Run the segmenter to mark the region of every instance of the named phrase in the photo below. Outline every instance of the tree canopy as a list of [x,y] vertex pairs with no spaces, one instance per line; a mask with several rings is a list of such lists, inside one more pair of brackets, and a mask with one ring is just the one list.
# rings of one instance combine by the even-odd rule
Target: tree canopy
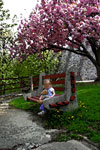
[[[36,8],[32,11],[28,20],[26,19],[22,20],[20,25],[18,29],[18,34],[13,44],[10,49],[11,55],[12,57],[16,57],[16,55],[19,59],[23,59],[29,55],[33,54],[34,53],[39,53],[41,56],[41,52],[47,50],[53,50],[56,52],[65,50],[73,52],[77,54],[85,56],[89,58],[96,67],[97,69],[97,73],[100,80],[100,4],[99,0],[45,0],[41,0],[41,4],[37,4]],[[91,50],[90,50],[86,47],[90,47]]]

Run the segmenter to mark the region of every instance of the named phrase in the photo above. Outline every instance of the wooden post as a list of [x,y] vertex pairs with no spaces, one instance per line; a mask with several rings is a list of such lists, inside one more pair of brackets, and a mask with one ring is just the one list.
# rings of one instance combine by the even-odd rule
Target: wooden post
[[45,73],[41,73],[39,77],[39,90],[40,94],[43,88],[43,76],[45,76]]
[[33,85],[33,77],[31,76],[29,77],[29,81],[30,91],[27,93],[23,93],[24,100],[27,100],[27,97],[32,97]]
[[78,108],[78,104],[76,90],[76,84],[75,80],[76,82],[75,77],[75,73],[74,72],[70,72],[71,82],[71,97],[75,98],[71,100],[70,105],[72,111],[73,108],[73,110],[77,108]]
[[70,101],[71,91],[71,81],[70,72],[66,71],[65,84],[65,99],[69,101]]
[[23,88],[23,78],[21,78],[20,84],[20,88]]
[[6,91],[5,92],[5,87],[6,85],[4,81],[4,87],[3,85],[4,88],[3,95],[7,94],[5,93]]
[[66,71],[65,86],[65,92],[64,97],[65,95],[65,100],[69,101],[69,104],[66,106],[60,108],[60,110],[65,111],[70,111],[71,109],[71,111],[77,108],[78,108],[77,96],[76,93],[75,78],[75,73],[73,72],[68,72]]
[[34,89],[33,80],[33,76],[30,76],[30,80],[31,86],[31,91],[32,93]]

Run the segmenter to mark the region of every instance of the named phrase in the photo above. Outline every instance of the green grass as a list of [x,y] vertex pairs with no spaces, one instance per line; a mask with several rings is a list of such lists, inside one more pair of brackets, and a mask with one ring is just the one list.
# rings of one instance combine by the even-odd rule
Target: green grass
[[[63,112],[63,113],[58,110],[52,111],[47,112],[43,119],[45,119],[45,127],[50,128],[63,128],[67,130],[66,134],[62,134],[57,137],[57,140],[60,141],[66,141],[70,139],[79,139],[81,138],[80,135],[86,136],[91,140],[99,144],[100,146],[100,85],[88,85],[84,86],[83,84],[79,84],[78,86],[77,84],[77,92],[79,107],[77,110],[69,112]],[[16,108],[17,108],[28,110],[33,110],[37,112],[39,109],[39,105],[35,103],[25,102],[23,98],[22,97],[18,99],[15,99],[9,104],[12,105]]]
[[11,106],[15,108],[24,110],[29,111],[34,111],[35,113],[38,112],[40,105],[37,103],[29,102],[25,101],[23,97],[19,97],[21,98],[16,98],[12,100],[9,104]]

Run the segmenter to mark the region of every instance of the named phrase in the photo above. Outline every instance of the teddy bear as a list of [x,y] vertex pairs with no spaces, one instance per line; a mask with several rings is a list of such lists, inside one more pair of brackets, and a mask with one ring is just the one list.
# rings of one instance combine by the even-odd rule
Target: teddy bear
[[43,100],[49,97],[48,94],[48,90],[44,89],[41,93],[41,99]]

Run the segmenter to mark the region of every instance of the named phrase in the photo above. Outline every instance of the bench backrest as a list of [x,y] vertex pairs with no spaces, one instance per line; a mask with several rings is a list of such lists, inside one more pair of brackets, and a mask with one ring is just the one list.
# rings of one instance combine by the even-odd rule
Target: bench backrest
[[[42,77],[42,80],[46,79],[50,79],[51,83],[56,91],[64,91],[65,89],[65,85],[64,87],[65,83],[65,78],[66,74],[65,73],[62,73],[58,74],[46,75]],[[37,76],[38,77],[33,77],[33,82],[34,88],[37,88],[39,85],[39,77]]]
[[[46,75],[42,75],[42,80],[41,84],[38,83],[41,81],[39,81],[40,77],[39,76],[35,77],[33,77],[33,86],[34,88],[38,88],[39,86],[40,85],[41,85],[41,88],[43,84],[43,80],[46,79],[50,79],[51,83],[52,84],[54,89],[56,90],[54,91],[65,91],[65,87],[66,77],[66,73],[62,73],[58,74]],[[71,83],[72,93],[75,93],[75,89],[76,91],[75,86],[75,73],[74,72],[70,72],[70,77]],[[67,80],[69,80],[68,78]]]
[[43,76],[42,80],[43,78],[43,80],[46,79],[50,79],[51,83],[52,84],[54,89],[57,91],[64,91],[65,89],[65,85],[64,87],[65,83],[65,75],[66,77],[65,73],[61,73],[61,74],[47,75]]

